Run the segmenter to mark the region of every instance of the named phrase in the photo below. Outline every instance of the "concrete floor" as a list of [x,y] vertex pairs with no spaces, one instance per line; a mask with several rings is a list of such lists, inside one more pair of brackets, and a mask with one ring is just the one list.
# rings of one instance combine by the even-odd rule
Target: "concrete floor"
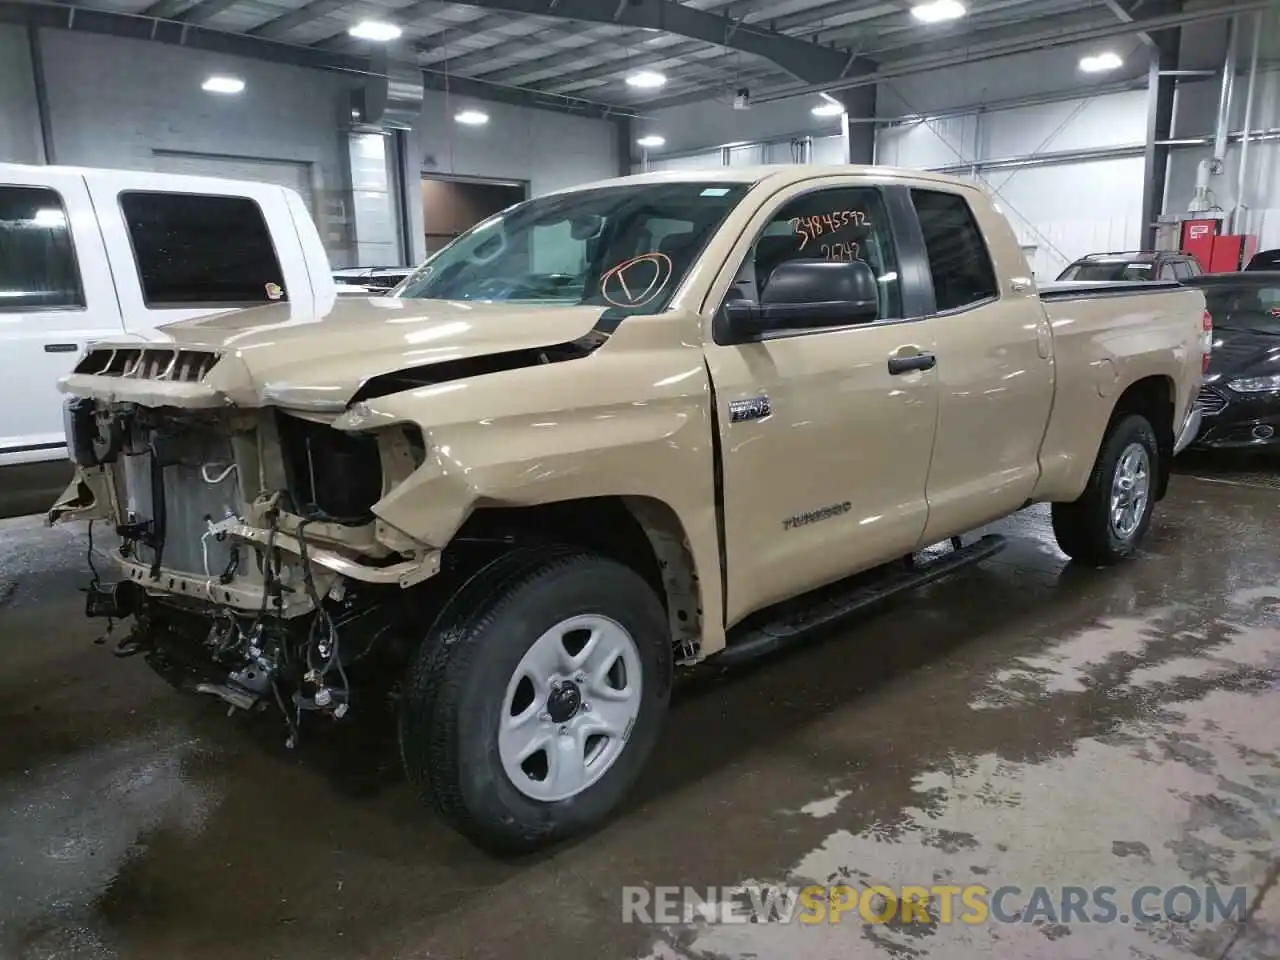
[[[0,529],[0,957],[367,958],[762,960],[880,958],[1215,958],[1276,960],[1280,947],[1280,542],[1278,472],[1231,473],[1200,462],[1176,479],[1141,560],[1111,571],[1070,569],[1052,544],[1042,508],[999,525],[1016,540],[1006,553],[824,640],[731,677],[697,682],[680,692],[659,751],[628,810],[595,837],[536,859],[506,864],[481,856],[420,808],[396,770],[395,757],[354,726],[338,741],[311,737],[297,754],[284,752],[275,726],[263,733],[170,690],[138,660],[115,661],[79,613],[84,547],[81,533],[12,520]],[[730,885],[750,881],[788,883],[1054,885],[1247,885],[1250,913],[1242,923],[899,925],[623,925],[623,885]]]

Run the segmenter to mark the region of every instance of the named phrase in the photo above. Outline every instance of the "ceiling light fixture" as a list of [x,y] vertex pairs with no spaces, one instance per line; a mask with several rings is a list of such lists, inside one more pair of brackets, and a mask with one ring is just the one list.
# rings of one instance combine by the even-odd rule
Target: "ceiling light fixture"
[[472,126],[478,126],[486,124],[489,120],[488,114],[478,110],[470,109],[462,111],[455,115],[455,121],[461,124]]
[[842,115],[845,111],[843,105],[837,102],[825,102],[812,108],[811,112],[814,116],[823,117],[833,117]]
[[641,89],[655,89],[664,86],[667,81],[663,74],[653,71],[641,71],[630,75],[625,79],[628,86]]
[[915,19],[925,24],[934,24],[958,19],[966,15],[967,11],[965,6],[957,0],[931,0],[931,2],[919,3],[912,7],[911,12]]
[[1083,57],[1079,62],[1079,67],[1083,72],[1090,73],[1108,72],[1117,69],[1123,65],[1122,57],[1111,51],[1107,51],[1096,55]]
[[237,77],[221,75],[214,75],[207,78],[202,85],[202,91],[221,94],[237,94],[243,91],[245,87],[245,82]]
[[655,148],[665,145],[665,138],[659,135],[647,135],[637,139],[637,144],[646,148]]
[[348,29],[348,34],[354,38],[376,42],[388,42],[398,39],[402,34],[402,29],[398,26],[387,22],[366,20],[356,24]]

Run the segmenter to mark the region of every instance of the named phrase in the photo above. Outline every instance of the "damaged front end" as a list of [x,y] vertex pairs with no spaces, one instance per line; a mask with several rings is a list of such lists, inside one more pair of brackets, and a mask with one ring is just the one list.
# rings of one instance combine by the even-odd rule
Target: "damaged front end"
[[[420,467],[426,455],[422,433],[414,424],[396,424],[361,433],[334,429],[334,414],[203,402],[203,376],[217,359],[192,361],[193,378],[181,380],[184,349],[166,360],[172,378],[145,385],[134,358],[95,360],[92,351],[63,388],[74,394],[65,405],[68,446],[77,468],[76,478],[50,513],[50,520],[89,519],[92,535],[108,525],[114,541],[109,554],[119,579],[104,583],[95,572],[85,607],[89,616],[133,619],[130,632],[115,648],[120,656],[139,654],[173,685],[217,697],[234,709],[252,711],[278,705],[288,721],[292,743],[304,715],[317,712],[340,718],[351,708],[361,669],[396,658],[406,620],[406,588],[430,577],[439,569],[440,553],[376,518],[372,506]],[[137,391],[122,384],[130,376],[140,381]],[[192,404],[184,404],[183,387],[190,385]]]

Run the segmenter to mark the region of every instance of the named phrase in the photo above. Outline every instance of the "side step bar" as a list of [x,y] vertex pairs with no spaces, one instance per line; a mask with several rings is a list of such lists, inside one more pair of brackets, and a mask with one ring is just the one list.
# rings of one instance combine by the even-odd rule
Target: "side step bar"
[[923,564],[905,565],[870,584],[859,585],[801,610],[793,607],[777,619],[761,624],[734,638],[723,651],[708,659],[708,664],[730,666],[768,654],[820,628],[836,623],[857,612],[897,594],[924,586],[970,565],[991,558],[1007,545],[1006,537],[998,535],[987,535],[967,546],[957,548]]

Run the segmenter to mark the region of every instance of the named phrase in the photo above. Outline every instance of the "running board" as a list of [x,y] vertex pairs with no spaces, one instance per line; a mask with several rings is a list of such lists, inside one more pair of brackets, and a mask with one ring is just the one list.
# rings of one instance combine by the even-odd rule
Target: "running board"
[[859,585],[800,610],[792,609],[775,619],[751,628],[731,642],[723,651],[707,660],[711,664],[729,666],[770,653],[820,628],[834,624],[870,606],[903,592],[924,586],[972,564],[988,559],[1002,550],[1007,544],[1006,538],[999,535],[987,535],[967,546],[957,548],[923,564],[908,563],[870,584]]

